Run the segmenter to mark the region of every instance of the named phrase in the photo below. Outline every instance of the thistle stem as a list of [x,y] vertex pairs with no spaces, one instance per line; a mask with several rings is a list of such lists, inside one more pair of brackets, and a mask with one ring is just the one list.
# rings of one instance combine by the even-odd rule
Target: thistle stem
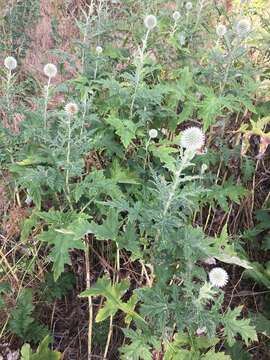
[[[176,191],[179,185],[181,180],[180,176],[182,172],[187,166],[188,165],[190,160],[192,159],[194,154],[189,152],[190,151],[185,151],[184,155],[183,155],[181,163],[179,167],[175,172],[174,175],[174,179],[171,190],[168,197],[167,201],[166,201],[162,215],[163,215],[163,219],[167,214],[170,208],[172,203],[175,196]],[[160,237],[161,233],[160,229],[158,229],[155,239],[156,242]]]
[[135,82],[135,87],[130,110],[130,119],[132,119],[133,115],[133,111],[136,98],[138,89],[140,83],[142,70],[143,70],[144,59],[144,55],[145,49],[146,51],[148,36],[149,38],[150,29],[148,29],[146,33],[145,37],[142,42],[142,48],[139,48],[139,61],[136,69]]
[[7,81],[7,85],[6,94],[7,103],[8,115],[10,111],[10,89],[11,79],[12,77],[11,70],[8,71]]
[[47,127],[47,111],[49,96],[49,90],[51,79],[49,76],[47,86],[45,88],[45,95],[44,112],[44,129],[48,128]]
[[71,209],[73,209],[72,203],[70,197],[70,191],[69,180],[70,168],[69,170],[70,165],[70,161],[71,143],[71,116],[68,116],[68,122],[67,120],[68,130],[68,139],[67,148],[66,167],[66,179],[65,177],[66,193],[67,199],[69,203]]

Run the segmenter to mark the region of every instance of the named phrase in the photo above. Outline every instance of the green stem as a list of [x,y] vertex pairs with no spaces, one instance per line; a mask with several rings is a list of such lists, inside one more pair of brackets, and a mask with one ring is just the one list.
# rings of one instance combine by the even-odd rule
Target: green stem
[[[175,172],[174,175],[174,179],[171,190],[169,194],[168,198],[164,207],[163,214],[163,219],[166,216],[171,206],[176,193],[176,191],[179,185],[181,180],[180,176],[181,176],[182,172],[188,165],[190,160],[192,160],[194,153],[188,152],[190,151],[185,151],[184,155],[183,155],[181,163],[179,167]],[[157,242],[159,238],[161,233],[160,229],[158,229],[155,239],[156,243]]]
[[47,111],[49,96],[49,90],[51,79],[50,77],[49,77],[47,85],[45,88],[45,95],[44,112],[44,129],[48,128],[47,127]]
[[149,37],[150,29],[148,29],[142,43],[142,47],[143,48],[139,49],[139,55],[140,55],[138,64],[136,69],[135,82],[135,87],[130,110],[130,119],[132,119],[133,115],[134,106],[137,94],[138,88],[140,83],[142,70],[143,70],[144,58],[144,53],[146,49],[148,37]]
[[68,139],[67,148],[66,167],[66,178],[65,176],[66,193],[67,199],[69,203],[71,209],[73,209],[72,203],[70,197],[70,188],[69,183],[70,165],[70,161],[71,143],[71,116],[68,116],[68,123],[67,121],[68,129]]

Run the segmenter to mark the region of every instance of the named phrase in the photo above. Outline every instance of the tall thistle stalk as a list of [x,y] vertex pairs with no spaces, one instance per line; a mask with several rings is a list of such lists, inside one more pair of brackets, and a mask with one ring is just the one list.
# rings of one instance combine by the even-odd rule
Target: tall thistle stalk
[[[12,89],[12,80],[15,75],[11,74],[13,73],[11,72],[17,68],[17,61],[14,57],[10,56],[9,56],[5,58],[4,63],[5,68],[7,69],[6,86],[5,92],[7,109],[8,121],[9,122],[12,104],[12,95],[11,97]],[[14,191],[15,197],[17,201],[18,206],[21,207],[21,202],[20,198],[19,191],[16,180],[14,180],[15,188],[14,186]],[[10,153],[10,158],[13,165],[14,161],[13,156],[11,151],[7,151]]]
[[47,85],[45,86],[44,103],[43,119],[44,123],[44,129],[48,128],[47,127],[47,112],[49,97],[49,91],[51,83],[51,79],[55,77],[57,74],[57,67],[53,64],[49,63],[45,65],[43,71],[44,69],[44,73],[48,78]]
[[130,110],[130,119],[134,118],[133,117],[134,106],[137,94],[138,89],[141,79],[145,57],[145,52],[147,45],[148,38],[151,30],[155,28],[157,24],[157,20],[155,16],[153,15],[149,15],[145,17],[144,22],[145,26],[147,29],[146,35],[142,41],[142,46],[138,48],[137,67],[136,65],[135,82],[134,93],[133,93],[131,105]]
[[70,171],[70,167],[71,161],[70,163],[71,147],[71,140],[72,142],[71,136],[72,132],[71,123],[72,117],[77,114],[78,110],[78,108],[77,104],[71,102],[65,105],[65,111],[67,115],[67,119],[66,123],[67,127],[67,145],[66,166],[65,185],[66,191],[66,195],[71,209],[74,209],[73,208],[70,196],[70,188],[69,183]]
[[[195,155],[197,150],[201,149],[204,145],[205,141],[205,136],[203,132],[199,128],[195,127],[192,127],[185,130],[182,134],[180,145],[181,145],[180,161],[174,172],[174,178],[166,201],[164,207],[162,214],[162,217],[165,218],[171,206],[176,195],[177,190],[179,185],[181,181],[181,176],[183,171],[189,166],[191,161]],[[156,242],[162,233],[159,229],[156,235]],[[184,153],[182,149],[185,149]]]
[[14,57],[8,56],[10,57],[6,57],[4,61],[5,68],[7,69],[6,85],[6,89],[5,93],[7,106],[8,117],[10,115],[11,105],[11,98],[12,82],[13,74],[12,76],[12,71],[16,69],[17,65],[17,61]]

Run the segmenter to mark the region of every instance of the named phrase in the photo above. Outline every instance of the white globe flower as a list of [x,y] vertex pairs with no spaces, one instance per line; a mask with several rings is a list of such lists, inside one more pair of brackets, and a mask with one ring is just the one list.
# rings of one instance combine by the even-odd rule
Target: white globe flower
[[205,142],[205,135],[200,128],[196,127],[190,127],[183,131],[181,135],[180,144],[182,147],[186,149],[195,151],[200,149],[204,146]]
[[236,32],[238,35],[238,36],[242,37],[246,35],[250,32],[251,28],[251,24],[249,20],[245,18],[243,18],[238,21],[236,25]]
[[155,129],[150,129],[148,135],[149,133],[149,137],[153,139],[157,137],[158,135],[158,131]]
[[189,11],[193,8],[193,6],[191,2],[187,2],[185,6],[186,10]]
[[57,68],[54,64],[50,63],[49,63],[45,65],[43,69],[44,73],[48,78],[52,78],[56,76],[57,74]]
[[208,165],[206,164],[202,164],[201,169],[201,174],[204,174],[208,168]]
[[17,61],[14,57],[10,56],[9,56],[7,57],[6,57],[4,61],[4,65],[7,69],[11,71],[15,69],[17,66]]
[[149,30],[151,30],[156,27],[157,23],[157,19],[156,16],[152,15],[147,15],[144,20],[145,27]]
[[180,19],[181,15],[179,11],[175,11],[172,16],[175,21],[178,21]]
[[216,33],[219,37],[223,37],[226,34],[227,30],[226,26],[222,24],[218,24],[216,27]]
[[71,116],[75,115],[78,111],[78,107],[76,103],[70,102],[71,103],[67,103],[64,108],[66,113],[70,116]]
[[101,46],[97,46],[96,48],[96,52],[99,56],[103,51],[103,48]]
[[223,268],[217,267],[215,268],[213,268],[209,273],[209,279],[211,284],[217,287],[221,288],[225,286],[228,282],[229,277],[227,273]]

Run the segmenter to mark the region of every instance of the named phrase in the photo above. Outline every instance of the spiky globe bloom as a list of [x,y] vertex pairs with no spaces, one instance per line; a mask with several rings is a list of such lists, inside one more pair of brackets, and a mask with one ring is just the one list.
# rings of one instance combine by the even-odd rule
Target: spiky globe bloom
[[183,131],[181,135],[180,144],[183,148],[194,151],[201,149],[204,146],[205,142],[205,135],[200,128],[196,127],[189,127]]
[[153,139],[157,137],[158,135],[158,131],[155,129],[150,129],[148,135],[149,133],[149,137]]
[[65,108],[64,108],[66,113],[70,116],[71,116],[75,115],[78,111],[78,107],[76,103],[70,102],[71,103],[67,103],[65,106]]
[[56,76],[57,74],[57,68],[54,64],[50,63],[49,63],[45,65],[43,69],[44,73],[48,78],[52,78]]
[[227,30],[226,26],[222,24],[218,24],[216,27],[216,33],[219,37],[223,37],[226,34]]
[[145,27],[149,30],[151,30],[156,27],[157,23],[157,19],[156,16],[152,15],[147,15],[144,20]]
[[17,61],[14,57],[10,56],[9,56],[5,58],[4,62],[4,66],[10,71],[14,70],[17,66]]
[[251,28],[251,24],[249,20],[250,19],[244,18],[238,21],[236,25],[236,31],[238,35],[242,37],[246,35],[250,32]]
[[181,15],[179,11],[175,11],[172,16],[174,20],[174,21],[178,21],[180,19]]
[[227,273],[223,268],[217,267],[215,268],[213,268],[209,273],[209,279],[211,284],[219,288],[221,288],[225,286],[228,282],[229,277]]
[[191,10],[193,6],[191,2],[187,2],[185,6],[186,10],[189,11]]
[[99,56],[103,51],[103,48],[101,46],[97,46],[96,48],[96,52]]

